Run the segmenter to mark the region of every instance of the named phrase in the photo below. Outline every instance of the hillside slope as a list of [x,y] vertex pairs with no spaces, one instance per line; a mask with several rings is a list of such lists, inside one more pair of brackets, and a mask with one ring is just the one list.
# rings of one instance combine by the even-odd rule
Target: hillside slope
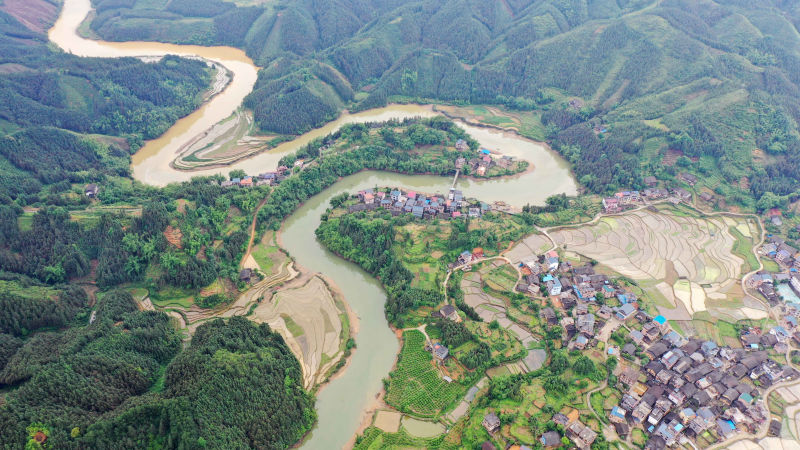
[[[592,146],[582,131],[563,132],[572,125],[601,126],[617,133],[611,155],[601,167],[575,168],[585,185],[595,191],[641,184],[639,165],[655,174],[662,161],[642,157],[644,140],[661,136],[690,157],[711,156],[714,160],[706,170],[731,183],[730,196],[759,199],[767,191],[786,196],[796,189],[800,175],[791,165],[799,159],[797,124],[800,119],[800,38],[800,6],[788,0],[753,2],[741,0],[448,0],[435,3],[421,0],[281,0],[260,6],[237,7],[234,3],[172,0],[155,9],[151,0],[94,0],[99,13],[91,28],[106,39],[152,39],[196,43],[217,43],[241,46],[263,67],[256,90],[246,101],[263,129],[297,133],[327,121],[345,107],[355,109],[379,106],[392,99],[429,100],[501,104],[518,109],[565,110],[573,116],[550,121],[550,137],[558,144]],[[754,162],[752,155],[756,148],[767,152],[767,158]],[[578,97],[573,109],[567,108],[568,99]]]
[[210,71],[203,62],[167,57],[156,63],[147,64],[137,59],[99,59],[81,58],[48,48],[46,31],[59,14],[56,5],[40,0],[27,3],[16,0],[0,3],[0,108],[0,205],[18,199],[23,206],[35,202],[43,185],[100,181],[107,175],[128,175],[130,145],[159,136],[179,118],[196,109],[210,80]]

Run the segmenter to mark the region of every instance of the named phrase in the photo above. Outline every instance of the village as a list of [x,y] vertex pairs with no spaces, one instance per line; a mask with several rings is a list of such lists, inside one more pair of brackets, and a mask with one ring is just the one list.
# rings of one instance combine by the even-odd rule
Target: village
[[[648,176],[643,178],[644,184],[648,187],[641,191],[621,191],[616,193],[610,197],[604,197],[602,200],[603,211],[608,214],[617,214],[644,204],[651,202],[665,200],[675,204],[683,202],[691,204],[693,199],[693,194],[682,187],[674,187],[669,189],[658,187],[659,183],[657,179],[653,176]],[[697,176],[684,172],[677,176],[678,180],[690,186],[694,186],[698,181]],[[713,194],[703,191],[699,193],[698,197],[705,202],[711,202],[714,198]]]
[[467,201],[460,190],[451,188],[447,196],[440,194],[429,195],[412,191],[405,191],[398,189],[367,189],[359,191],[356,196],[359,202],[348,206],[348,213],[354,213],[364,211],[371,211],[380,208],[391,211],[393,216],[407,214],[419,219],[455,219],[463,217],[475,218],[480,217],[485,213],[492,210],[491,206],[485,203]]
[[800,330],[797,326],[800,319],[800,251],[786,243],[784,239],[770,235],[764,244],[758,248],[758,253],[764,261],[768,262],[770,267],[763,263],[765,269],[757,272],[747,279],[748,287],[757,290],[767,301],[770,307],[774,309],[778,317],[782,317],[783,325],[780,330],[782,336],[792,334],[795,340],[800,344]]
[[[778,383],[796,379],[800,374],[790,366],[781,364],[769,357],[767,350],[787,353],[790,338],[800,343],[800,329],[795,316],[788,315],[781,325],[765,330],[752,327],[744,331],[741,337],[743,348],[723,347],[712,341],[684,337],[672,328],[666,318],[660,315],[653,317],[639,307],[639,298],[619,281],[596,272],[592,264],[574,266],[560,258],[556,250],[523,260],[517,267],[521,277],[515,288],[517,292],[544,300],[546,305],[539,312],[543,324],[562,327],[562,347],[572,351],[583,351],[600,347],[608,357],[619,357],[614,388],[622,398],[608,413],[608,420],[618,436],[625,440],[636,428],[647,435],[646,449],[657,449],[688,444],[704,447],[727,440],[740,433],[754,433],[769,421],[770,414],[761,403],[766,389]],[[577,448],[589,449],[601,431],[584,424],[577,415],[569,416],[557,411],[550,419],[562,428],[543,433],[539,439],[545,449],[560,446],[564,436]],[[484,258],[481,248],[464,252],[449,266],[451,270],[469,270]],[[492,436],[502,428],[498,410],[486,413],[481,423]],[[429,348],[435,360],[441,361],[451,356],[447,348],[437,342]],[[448,305],[435,313],[436,317],[452,320],[460,320],[456,309]],[[776,420],[769,423],[770,434],[780,434],[781,423]]]
[[[291,169],[286,166],[279,166],[275,171],[265,172],[256,176],[251,176],[233,177],[228,180],[220,182],[219,185],[224,188],[240,187],[245,188],[256,186],[272,186],[280,184],[284,180],[291,175]],[[303,161],[299,160],[294,163],[293,168],[299,169],[303,169]]]
[[[763,406],[765,390],[777,383],[797,379],[800,373],[769,356],[774,353],[788,352],[788,344],[793,339],[800,345],[800,253],[777,237],[769,237],[758,253],[773,262],[779,270],[762,270],[746,279],[748,286],[759,291],[784,318],[779,325],[763,330],[757,327],[744,327],[739,338],[743,348],[722,347],[713,341],[681,336],[662,315],[652,316],[642,309],[637,295],[622,282],[597,271],[591,263],[575,265],[561,257],[556,248],[523,260],[514,268],[520,275],[513,291],[543,302],[539,315],[542,323],[549,327],[561,327],[561,347],[571,352],[601,351],[607,358],[619,358],[612,387],[619,395],[619,402],[603,414],[620,439],[630,439],[635,430],[646,435],[646,449],[659,449],[680,445],[707,446],[726,441],[741,433],[754,433],[768,423],[771,435],[780,434],[781,422],[770,420],[770,412]],[[392,216],[406,215],[420,220],[476,218],[503,207],[465,198],[454,182],[447,194],[430,194],[396,188],[372,188],[358,191],[344,205],[348,214],[382,210],[390,212]],[[679,187],[668,190],[657,186],[657,181],[648,176],[644,181],[649,187],[641,191],[622,191],[601,200],[604,214],[616,214],[657,202],[692,203],[693,194]],[[565,437],[577,448],[589,449],[603,431],[602,427],[579,416],[558,411],[549,418],[561,428],[544,432],[537,438],[544,448],[561,446]],[[297,161],[292,168],[281,166],[274,172],[236,178],[220,183],[224,187],[246,187],[279,184],[295,170],[303,169],[303,161]],[[488,169],[514,163],[510,157],[493,158],[489,151],[481,149],[475,158],[458,157],[455,163],[459,172],[485,175]],[[481,248],[462,252],[448,267],[449,271],[470,269],[486,260]],[[441,342],[434,340],[424,344],[436,366],[442,368],[456,355]],[[500,411],[488,411],[482,416],[481,425],[492,437],[501,430]],[[458,308],[446,304],[432,313],[434,320],[462,321]],[[680,174],[679,180],[692,185],[698,180],[689,174]],[[448,384],[455,381],[444,371],[438,376]],[[472,388],[471,397],[476,396],[477,388]]]

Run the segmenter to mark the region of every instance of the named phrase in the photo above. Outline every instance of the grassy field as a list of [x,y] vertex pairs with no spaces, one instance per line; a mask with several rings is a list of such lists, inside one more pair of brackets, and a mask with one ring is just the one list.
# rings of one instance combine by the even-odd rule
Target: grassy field
[[397,433],[387,433],[372,425],[364,431],[363,435],[359,436],[354,447],[355,450],[401,449],[416,448],[439,449],[456,449],[460,447],[454,444],[445,442],[444,436],[431,439],[418,438],[410,435],[402,429]]
[[268,276],[272,274],[276,261],[281,261],[285,259],[282,254],[280,255],[277,254],[280,250],[275,241],[275,233],[272,231],[268,231],[262,238],[251,250],[251,254],[263,272]]
[[194,301],[193,292],[184,289],[172,287],[168,287],[157,292],[151,294],[151,300],[154,306],[158,308],[175,307],[179,307],[184,309],[188,309],[193,305]]
[[434,366],[432,355],[424,350],[425,340],[424,335],[415,329],[404,333],[404,343],[398,361],[396,369],[390,374],[386,397],[386,402],[400,411],[423,417],[435,417],[462,395],[466,388],[457,382],[446,383]]
[[440,105],[436,107],[453,117],[461,118],[465,120],[515,131],[523,136],[536,141],[542,141],[546,140],[546,127],[541,123],[541,111],[516,111],[497,106],[483,106],[479,105],[462,107],[458,106]]
[[30,213],[26,212],[19,216],[17,220],[18,221],[18,225],[21,231],[28,231],[32,228],[33,222],[33,217],[34,213]]
[[768,271],[769,272],[779,272],[781,271],[780,267],[776,261],[766,258],[761,258],[761,260],[764,266],[764,270]]
[[742,274],[757,270],[759,267],[759,262],[752,250],[753,244],[752,240],[743,235],[736,227],[730,227],[729,231],[735,239],[734,245],[732,249],[733,254],[737,255],[745,260],[745,262],[742,266]]

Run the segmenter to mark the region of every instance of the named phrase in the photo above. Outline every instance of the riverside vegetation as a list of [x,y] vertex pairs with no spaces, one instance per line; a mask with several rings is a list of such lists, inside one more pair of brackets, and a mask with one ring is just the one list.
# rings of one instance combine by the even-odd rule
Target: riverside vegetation
[[[455,142],[463,138],[475,149],[478,144],[447,119],[439,118],[377,124],[351,124],[281,161],[290,165],[298,158],[306,160],[304,168],[275,187],[259,186],[247,189],[225,189],[220,184],[222,177],[203,177],[162,188],[147,187],[118,176],[106,177],[93,208],[83,209],[82,184],[62,181],[62,187],[34,200],[35,210],[23,211],[20,201],[0,206],[0,301],[5,307],[0,318],[4,377],[0,382],[10,389],[0,413],[0,432],[3,442],[20,443],[44,432],[50,444],[70,448],[114,442],[136,447],[193,445],[286,448],[300,439],[315,421],[312,397],[303,390],[301,367],[278,334],[241,318],[199,325],[188,348],[181,351],[179,335],[164,312],[139,312],[131,292],[147,291],[154,305],[193,304],[205,308],[232,300],[245,287],[239,280],[238,267],[248,243],[248,229],[260,200],[267,198],[258,215],[256,234],[276,226],[301,203],[342,177],[367,168],[413,173],[429,172],[446,175],[454,171]],[[92,374],[112,371],[133,376],[92,384]],[[244,387],[234,380],[234,373],[249,380]],[[275,407],[287,412],[266,420]],[[202,417],[202,430],[187,420]],[[236,417],[235,427],[222,418]],[[248,401],[228,403],[239,396]],[[58,411],[45,406],[59,404]],[[47,357],[37,353],[45,347]]]

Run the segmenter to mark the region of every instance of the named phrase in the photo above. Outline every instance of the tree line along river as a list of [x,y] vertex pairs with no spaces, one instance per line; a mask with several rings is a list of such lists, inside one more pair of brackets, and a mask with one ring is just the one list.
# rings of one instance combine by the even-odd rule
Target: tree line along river
[[[399,349],[398,341],[387,325],[383,309],[386,298],[379,284],[359,268],[329,253],[312,237],[331,198],[338,194],[378,186],[401,186],[423,192],[446,192],[450,185],[450,178],[430,176],[415,176],[369,171],[345,178],[311,199],[295,211],[285,222],[281,231],[282,246],[293,256],[298,264],[312,271],[323,273],[336,284],[359,319],[359,329],[356,339],[357,348],[347,369],[318,394],[316,405],[319,421],[311,436],[302,446],[307,449],[341,448],[351,439],[382,386],[381,380],[388,375]],[[181,119],[162,136],[148,142],[133,157],[133,177],[141,182],[158,186],[188,180],[193,176],[226,173],[233,169],[241,169],[250,174],[273,170],[282,156],[300,149],[315,138],[327,135],[347,123],[381,121],[436,114],[429,105],[392,105],[355,114],[343,114],[339,119],[260,154],[225,167],[188,172],[175,169],[170,165],[183,145],[236,111],[253,88],[259,70],[242,50],[228,47],[208,47],[147,42],[106,42],[81,38],[76,30],[91,11],[90,0],[64,0],[60,17],[49,33],[50,40],[65,51],[87,57],[161,56],[169,54],[203,58],[226,67],[233,75],[232,80],[224,90],[191,114]],[[458,123],[486,148],[529,161],[534,169],[518,176],[493,180],[459,179],[459,187],[465,194],[488,202],[503,201],[512,205],[541,204],[548,196],[559,193],[576,194],[577,185],[569,170],[568,164],[545,146],[510,133]]]

